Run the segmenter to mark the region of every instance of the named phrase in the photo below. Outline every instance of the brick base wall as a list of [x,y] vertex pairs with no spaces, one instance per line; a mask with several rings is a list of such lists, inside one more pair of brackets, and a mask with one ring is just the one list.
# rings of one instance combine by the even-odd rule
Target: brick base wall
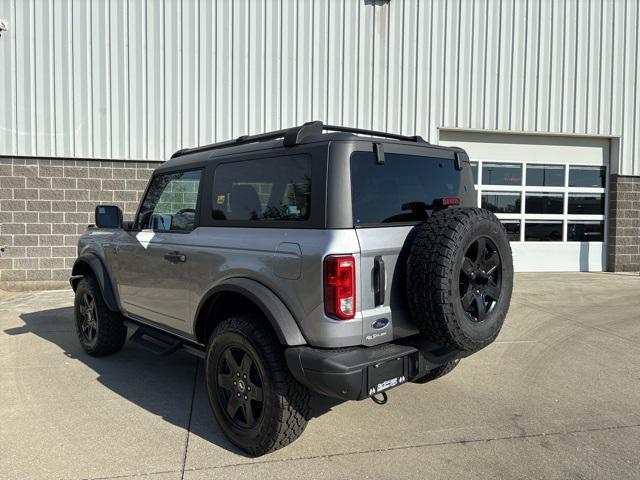
[[95,206],[100,203],[119,204],[128,219],[132,219],[152,171],[158,164],[142,162],[0,158],[0,247],[6,248],[0,257],[0,286],[3,282],[67,280],[76,254],[76,246],[78,238],[94,220]]
[[615,272],[626,271],[640,271],[640,177],[612,175],[609,184],[609,208],[608,231],[608,269]]
[[[0,246],[6,249],[0,256],[0,284],[29,281],[66,281],[70,274],[70,269],[76,257],[76,246],[78,238],[94,220],[94,207],[100,203],[117,204],[122,208],[127,219],[132,219],[148,180],[157,163],[112,161],[0,158]],[[634,177],[613,175],[610,180],[608,234],[608,267],[610,271],[640,271],[640,177]]]

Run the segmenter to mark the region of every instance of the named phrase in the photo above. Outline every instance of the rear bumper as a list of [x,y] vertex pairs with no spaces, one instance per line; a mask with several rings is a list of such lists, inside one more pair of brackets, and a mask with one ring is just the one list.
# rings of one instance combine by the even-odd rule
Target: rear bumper
[[417,336],[391,343],[387,343],[372,347],[355,347],[339,349],[321,349],[304,346],[288,348],[285,352],[287,364],[294,377],[301,383],[316,392],[328,396],[348,400],[361,400],[380,392],[421,377],[434,368],[453,360],[467,356],[472,352],[451,350]]

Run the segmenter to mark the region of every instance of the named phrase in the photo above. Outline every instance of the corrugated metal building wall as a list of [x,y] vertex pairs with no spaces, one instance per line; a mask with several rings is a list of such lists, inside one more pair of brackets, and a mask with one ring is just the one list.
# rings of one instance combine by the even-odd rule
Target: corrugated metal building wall
[[639,1],[635,0],[299,0],[208,1],[152,0],[0,0],[0,17],[8,19],[10,29],[0,40],[0,155],[11,156],[162,160],[179,148],[297,124],[313,119],[341,124],[420,135],[437,142],[438,127],[451,127],[620,136],[619,173],[640,175]]

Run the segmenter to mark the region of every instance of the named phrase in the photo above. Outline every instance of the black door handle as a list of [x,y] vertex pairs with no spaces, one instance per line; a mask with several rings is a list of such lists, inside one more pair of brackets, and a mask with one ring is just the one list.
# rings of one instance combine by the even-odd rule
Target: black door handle
[[373,278],[374,300],[375,306],[383,305],[385,301],[386,279],[386,274],[384,261],[381,256],[376,256],[374,259]]
[[170,252],[164,255],[164,259],[172,263],[176,263],[185,262],[186,260],[186,255],[183,254],[179,252],[175,251],[176,252]]

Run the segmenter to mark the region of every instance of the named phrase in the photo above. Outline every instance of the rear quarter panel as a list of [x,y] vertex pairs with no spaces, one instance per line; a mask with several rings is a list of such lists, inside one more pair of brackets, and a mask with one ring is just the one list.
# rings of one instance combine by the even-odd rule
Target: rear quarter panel
[[192,233],[190,241],[195,253],[192,264],[193,274],[193,289],[196,305],[214,287],[224,284],[225,280],[236,277],[250,278],[266,286],[278,296],[289,309],[309,344],[318,347],[337,347],[360,344],[362,336],[362,322],[360,316],[348,321],[336,321],[324,315],[322,262],[326,255],[348,253],[358,256],[359,244],[354,230],[292,229],[272,228],[214,227],[201,227]]

